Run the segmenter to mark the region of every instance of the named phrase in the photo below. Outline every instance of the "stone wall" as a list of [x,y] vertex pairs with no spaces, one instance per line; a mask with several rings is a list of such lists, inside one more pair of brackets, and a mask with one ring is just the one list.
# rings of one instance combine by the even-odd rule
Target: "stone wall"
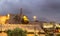
[[4,31],[10,29],[12,30],[17,27],[24,29],[22,30],[27,30],[28,32],[32,31],[30,32],[34,32],[34,28],[36,28],[37,33],[40,29],[41,30],[40,26],[38,25],[26,24],[0,24],[0,32],[1,30]]
[[[35,31],[34,28],[35,26],[36,30],[36,33],[40,31],[42,31],[42,30],[39,25],[35,24],[36,25],[28,24],[0,24],[0,32],[1,30],[4,31],[10,29],[12,30],[17,27],[24,29],[22,30],[27,30],[27,32],[34,32]],[[7,34],[3,32],[4,33],[0,33],[0,36],[7,36]],[[27,36],[34,36],[34,34],[27,34]],[[44,36],[44,34],[40,34],[40,36]]]

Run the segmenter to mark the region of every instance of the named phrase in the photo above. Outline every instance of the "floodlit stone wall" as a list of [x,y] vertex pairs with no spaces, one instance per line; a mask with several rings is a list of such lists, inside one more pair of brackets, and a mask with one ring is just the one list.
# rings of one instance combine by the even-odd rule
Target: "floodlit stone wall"
[[0,24],[0,32],[1,30],[4,31],[10,29],[12,30],[18,27],[24,29],[22,30],[27,30],[29,32],[34,32],[34,27],[38,33],[38,30],[40,30],[39,26],[40,27],[39,25],[34,25],[30,24],[32,25],[28,24]]
[[[39,28],[41,26],[37,25],[27,24],[0,24],[0,32],[1,30],[4,31],[10,29],[12,30],[17,27],[24,29],[22,30],[27,30],[27,32],[34,32],[35,31],[36,33],[40,31],[39,30],[41,31],[43,29]],[[0,36],[7,36],[7,34],[3,32],[4,33],[0,33]],[[27,34],[27,36],[35,36],[35,34]],[[45,36],[44,34],[40,34],[40,35]],[[34,30],[34,26],[36,29],[36,31]]]

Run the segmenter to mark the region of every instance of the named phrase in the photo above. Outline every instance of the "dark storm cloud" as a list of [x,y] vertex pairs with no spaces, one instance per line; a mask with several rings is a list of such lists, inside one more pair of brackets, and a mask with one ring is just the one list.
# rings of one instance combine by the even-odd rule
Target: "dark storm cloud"
[[[19,13],[20,11],[21,6],[23,9],[24,14],[28,15],[31,19],[35,14],[39,20],[41,17],[46,18],[47,21],[47,19],[51,21],[56,21],[60,22],[59,18],[60,18],[59,14],[60,16],[60,0],[0,0],[0,14],[13,13]],[[45,20],[45,19],[44,18],[44,20]]]

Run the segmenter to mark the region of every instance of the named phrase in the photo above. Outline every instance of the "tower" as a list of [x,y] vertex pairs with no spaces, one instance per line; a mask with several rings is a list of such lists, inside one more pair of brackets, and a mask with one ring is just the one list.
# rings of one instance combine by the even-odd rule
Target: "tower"
[[23,12],[21,7],[20,12],[20,16],[22,19],[23,15]]
[[22,11],[22,7],[20,10],[20,14],[21,16],[23,12]]
[[22,8],[20,10],[20,23],[21,23],[23,15]]

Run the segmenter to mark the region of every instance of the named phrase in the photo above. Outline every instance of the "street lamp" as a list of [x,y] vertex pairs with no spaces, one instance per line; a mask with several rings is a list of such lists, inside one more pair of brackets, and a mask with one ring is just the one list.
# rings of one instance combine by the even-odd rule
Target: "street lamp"
[[37,17],[35,16],[33,16],[33,17],[33,18],[35,22]]
[[[34,26],[34,32],[35,36],[36,36],[36,26]],[[33,18],[35,22],[37,17],[35,16],[33,16],[33,17]]]
[[10,16],[8,13],[8,18]]
[[10,17],[10,14],[7,15],[9,20]]

